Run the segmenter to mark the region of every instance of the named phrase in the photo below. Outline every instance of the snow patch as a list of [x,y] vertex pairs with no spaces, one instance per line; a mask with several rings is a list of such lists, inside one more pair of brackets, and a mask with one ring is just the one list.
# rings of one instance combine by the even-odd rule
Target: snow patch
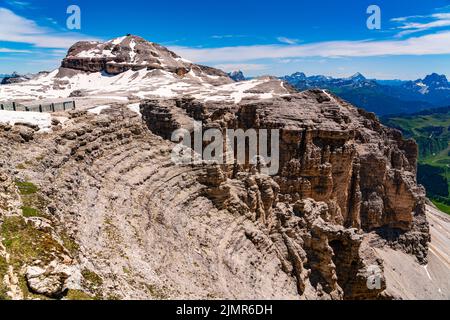
[[245,91],[249,90],[253,88],[260,83],[256,79],[256,81],[252,81],[236,83],[230,85],[230,89],[235,89],[235,92],[231,93],[231,96],[236,104],[241,102],[245,95],[244,96]]
[[3,123],[13,125],[17,123],[27,123],[39,126],[41,131],[51,131],[51,115],[48,113],[30,112],[12,111],[0,110],[0,123]]
[[88,110],[89,113],[91,113],[99,115],[102,111],[110,108],[112,106],[108,105],[101,105],[99,106],[98,106],[94,108]]
[[132,63],[136,63],[135,59],[137,54],[135,50],[136,44],[135,40],[133,38],[130,43],[130,47],[131,51],[130,52],[130,62]]
[[432,280],[431,276],[428,270],[428,265],[424,266],[423,266],[430,281],[431,280]]
[[114,45],[118,45],[124,41],[126,37],[127,36],[122,36],[124,37],[121,37],[111,40],[111,43]]
[[429,87],[425,84],[421,82],[419,82],[415,84],[420,87],[419,92],[422,94],[427,94],[429,91]]
[[187,59],[180,57],[179,58],[175,58],[176,61],[182,62],[190,64],[194,63],[193,62]]
[[141,115],[140,108],[140,103],[133,103],[135,104],[130,104],[127,106],[129,109],[130,110],[140,115]]

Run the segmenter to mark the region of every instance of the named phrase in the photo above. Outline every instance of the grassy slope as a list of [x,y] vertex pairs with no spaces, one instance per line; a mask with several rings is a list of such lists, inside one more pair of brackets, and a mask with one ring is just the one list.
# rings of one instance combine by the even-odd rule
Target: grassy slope
[[[387,125],[400,129],[406,137],[415,139],[419,145],[419,182],[427,186],[428,195],[439,208],[441,210],[450,214],[450,114],[450,107],[409,115],[389,116],[381,119]],[[443,190],[442,182],[445,182],[445,186],[447,190]]]

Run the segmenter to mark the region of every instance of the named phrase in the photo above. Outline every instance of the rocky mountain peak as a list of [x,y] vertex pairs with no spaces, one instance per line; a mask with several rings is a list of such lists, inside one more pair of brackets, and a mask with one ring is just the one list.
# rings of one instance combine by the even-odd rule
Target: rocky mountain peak
[[449,86],[448,80],[447,79],[445,75],[440,75],[436,73],[431,73],[433,74],[428,75],[424,78],[422,82],[426,85],[431,87],[436,86],[441,86],[445,87]]
[[190,72],[192,69],[196,69],[196,76],[204,75],[223,78],[231,81],[226,73],[220,70],[212,68],[197,65],[188,60],[184,59],[165,47],[153,42],[148,41],[138,36],[128,35],[103,42],[81,41],[73,45],[69,50],[67,55],[61,64],[62,68],[78,70],[89,72],[105,72],[111,75],[116,75],[124,72],[130,70],[136,71],[144,69],[151,70],[161,70],[183,76]]
[[246,78],[241,70],[237,70],[227,74],[231,77],[230,78],[237,82],[241,81],[245,81],[246,79]]
[[292,74],[291,77],[294,77],[300,79],[306,79],[306,77],[305,73],[301,72],[296,72]]
[[356,81],[363,81],[367,80],[366,77],[361,74],[361,73],[358,72],[356,73],[352,76],[350,78],[351,80]]

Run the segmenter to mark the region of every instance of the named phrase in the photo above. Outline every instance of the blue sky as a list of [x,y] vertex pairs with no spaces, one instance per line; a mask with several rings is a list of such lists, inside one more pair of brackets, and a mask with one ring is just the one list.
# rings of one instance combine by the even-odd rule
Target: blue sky
[[[257,1],[253,0],[227,1],[154,1],[52,0],[0,0],[0,73],[21,72],[33,72],[57,68],[69,45],[79,40],[106,40],[131,33],[165,45],[184,57],[199,63],[219,67],[226,70],[241,69],[248,75],[274,74],[281,75],[302,71],[308,74],[322,74],[334,76],[348,76],[356,72],[382,79],[416,79],[432,72],[437,72],[450,76],[450,0],[421,1],[417,0],[329,0]],[[81,30],[73,32],[66,28],[67,7],[74,4],[81,8]],[[381,10],[382,25],[380,30],[369,30],[366,25],[368,5],[378,5]]]

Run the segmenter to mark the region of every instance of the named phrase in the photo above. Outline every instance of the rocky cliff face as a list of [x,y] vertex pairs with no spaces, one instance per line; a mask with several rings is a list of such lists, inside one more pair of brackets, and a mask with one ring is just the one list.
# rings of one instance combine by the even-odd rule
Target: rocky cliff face
[[[281,129],[280,172],[275,177],[260,176],[252,166],[216,165],[206,168],[206,173],[199,179],[206,187],[205,194],[219,209],[242,215],[264,227],[262,233],[248,232],[247,237],[257,246],[266,241],[279,249],[280,259],[290,266],[289,272],[296,276],[299,295],[306,297],[313,292],[314,297],[347,298],[376,298],[382,290],[367,290],[368,267],[380,266],[367,242],[380,246],[388,244],[415,255],[422,262],[426,262],[427,248],[430,239],[425,214],[424,190],[415,183],[417,147],[413,141],[404,141],[398,131],[383,127],[373,115],[353,107],[324,91],[316,90],[267,101],[247,101],[237,105],[215,103],[210,104],[189,100],[179,100],[171,104],[153,100],[141,104],[141,111],[150,129],[166,138],[171,137],[168,133],[181,126],[174,115],[185,113],[208,127],[226,129]],[[165,113],[166,126],[157,115]],[[264,232],[271,240],[262,240]]]

